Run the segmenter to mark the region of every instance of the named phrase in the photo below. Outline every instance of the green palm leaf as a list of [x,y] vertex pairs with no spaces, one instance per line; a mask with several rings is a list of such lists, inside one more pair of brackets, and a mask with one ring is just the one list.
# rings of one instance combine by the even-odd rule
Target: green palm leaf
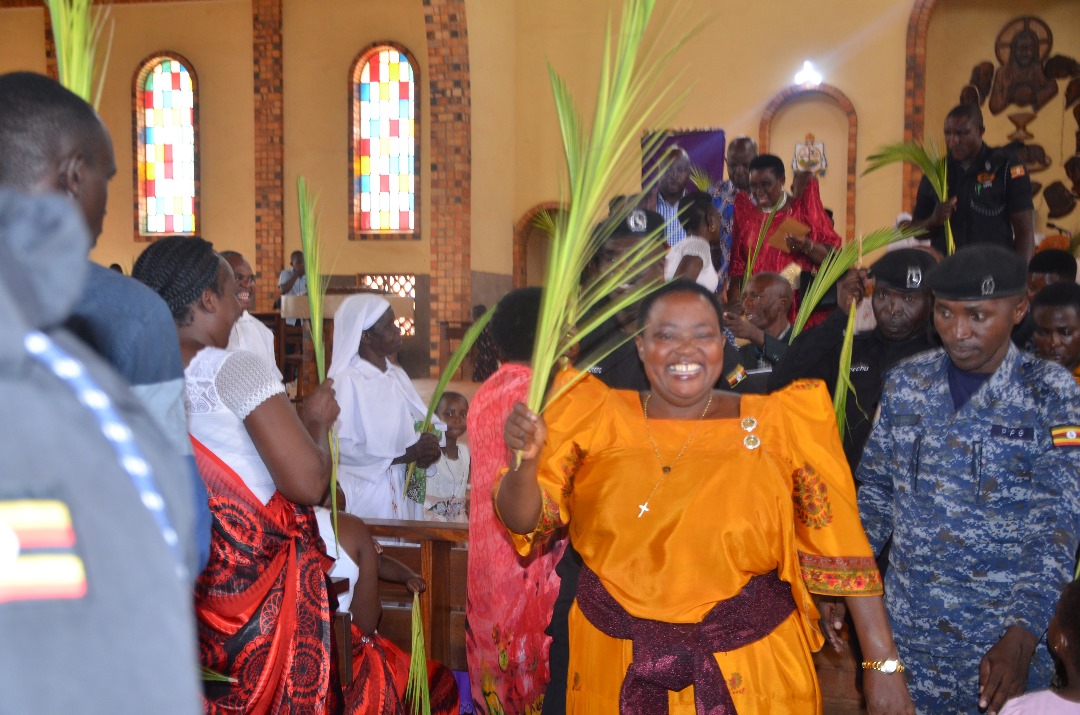
[[[891,144],[884,147],[868,157],[869,167],[862,173],[865,175],[889,165],[897,163],[907,163],[918,167],[926,177],[940,202],[948,202],[947,163],[947,156],[939,153],[935,144],[931,139],[928,149],[920,144],[913,142]],[[951,226],[951,221],[947,219],[945,223],[947,254],[951,255],[956,251]]]
[[[424,420],[418,426],[417,431],[421,433],[432,431],[434,413],[452,378],[493,316],[498,304],[491,307],[469,327],[444,369],[429,401]],[[424,502],[426,487],[426,471],[412,462],[407,466],[405,490],[407,496],[420,504]]]
[[[99,106],[116,24],[108,20],[112,5],[100,6],[96,12],[91,12],[92,0],[45,0],[50,16],[55,44],[60,83],[65,87],[92,105],[96,110]],[[106,24],[110,28],[104,56],[98,66],[98,50]],[[101,69],[95,86],[94,74]]]
[[879,229],[869,234],[849,241],[838,251],[832,251],[822,262],[814,279],[802,298],[789,341],[793,342],[803,329],[810,315],[830,288],[861,259],[863,254],[875,251],[899,240],[924,234],[926,230],[919,228],[902,228],[889,227]]
[[[324,325],[324,303],[330,272],[323,269],[317,205],[318,200],[310,191],[303,176],[298,176],[297,181],[301,243],[308,283],[309,328],[319,382],[325,382],[326,376]],[[338,532],[337,479],[339,460],[338,441],[336,432],[332,427],[328,436],[331,459],[331,470],[330,489],[332,524],[336,542]]]
[[757,258],[771,227],[771,225],[777,212],[783,203],[786,197],[783,194],[777,202],[769,212],[758,234],[755,245],[748,259],[743,278],[743,284],[744,290],[753,275],[753,271]]
[[411,642],[410,665],[405,696],[405,700],[412,704],[412,710],[414,714],[430,715],[431,709],[426,650],[419,598],[419,594],[414,592],[413,599],[411,625]]
[[849,393],[854,394],[855,390],[850,378],[850,372],[852,356],[857,301],[852,301],[848,314],[848,319],[842,344],[838,368],[838,373],[833,396],[833,403],[839,432],[842,439],[846,426],[846,405]]
[[709,192],[713,184],[713,180],[706,169],[692,164],[690,172],[690,181],[700,192]]
[[600,324],[596,319],[577,324],[596,309],[609,316],[644,297],[656,284],[641,285],[601,310],[613,287],[629,283],[657,254],[645,248],[606,270],[603,276],[582,287],[579,278],[619,217],[615,215],[603,230],[595,231],[594,224],[608,200],[639,169],[642,156],[653,158],[663,135],[656,134],[639,141],[648,120],[664,126],[689,89],[674,95],[669,89],[684,83],[660,76],[673,54],[690,35],[664,45],[665,51],[643,48],[645,34],[656,0],[625,0],[617,40],[613,40],[611,20],[605,34],[597,102],[591,125],[587,131],[566,83],[549,65],[549,75],[566,158],[569,201],[562,202],[570,207],[554,228],[532,359],[533,376],[527,402],[532,411],[542,412],[550,374],[566,351]]

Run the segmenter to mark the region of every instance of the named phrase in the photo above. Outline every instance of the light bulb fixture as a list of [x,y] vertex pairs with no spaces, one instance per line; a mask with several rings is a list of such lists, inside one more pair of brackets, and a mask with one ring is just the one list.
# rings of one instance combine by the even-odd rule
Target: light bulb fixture
[[810,61],[806,60],[803,64],[801,70],[794,76],[794,82],[796,85],[811,86],[817,86],[821,84],[823,80],[821,73],[817,71]]

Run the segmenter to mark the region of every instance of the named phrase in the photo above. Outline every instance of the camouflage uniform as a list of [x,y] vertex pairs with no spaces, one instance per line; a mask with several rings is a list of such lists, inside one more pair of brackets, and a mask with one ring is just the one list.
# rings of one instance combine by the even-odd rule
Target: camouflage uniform
[[893,540],[886,586],[886,604],[901,658],[909,668],[912,697],[921,713],[977,712],[979,663],[1009,626],[1021,626],[1041,639],[1029,671],[1028,690],[1047,687],[1053,669],[1045,649],[1045,632],[1062,586],[1071,579],[1080,523],[1080,446],[1067,446],[1078,439],[1051,438],[1052,427],[1080,425],[1080,390],[1066,370],[1011,347],[995,374],[959,410],[955,410],[947,378],[948,357],[941,349],[904,361],[888,374],[878,418],[858,469],[860,513],[872,546],[878,552],[891,535]]

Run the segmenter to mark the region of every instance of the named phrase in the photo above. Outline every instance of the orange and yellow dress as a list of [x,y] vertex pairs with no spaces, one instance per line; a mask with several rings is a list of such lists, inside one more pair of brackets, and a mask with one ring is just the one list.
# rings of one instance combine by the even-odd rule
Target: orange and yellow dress
[[[515,537],[515,545],[524,555],[537,537],[565,523],[586,566],[596,573],[602,585],[631,616],[673,623],[697,623],[719,602],[737,595],[752,577],[776,572],[791,587],[796,609],[763,639],[715,657],[739,713],[819,713],[821,698],[810,653],[823,643],[810,593],[837,595],[881,595],[881,580],[858,516],[853,483],[838,436],[832,402],[821,381],[798,381],[774,395],[742,395],[739,418],[702,420],[649,420],[648,425],[664,463],[670,465],[692,431],[697,430],[686,450],[648,502],[648,512],[639,509],[663,474],[649,439],[638,392],[611,390],[588,376],[545,411],[548,436],[538,475],[546,500],[537,533]],[[620,686],[632,658],[632,641],[610,638],[587,621],[575,602],[569,616],[570,648],[567,713],[606,715],[618,711]],[[693,687],[669,694],[670,713],[694,713]]]

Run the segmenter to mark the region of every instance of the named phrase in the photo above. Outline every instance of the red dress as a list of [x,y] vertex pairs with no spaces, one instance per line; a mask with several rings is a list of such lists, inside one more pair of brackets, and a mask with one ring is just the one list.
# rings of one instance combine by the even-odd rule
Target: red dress
[[[773,219],[772,228],[778,227],[784,220],[790,217],[810,227],[809,239],[833,249],[841,245],[841,237],[834,231],[821,203],[817,180],[812,180],[798,198],[789,197],[785,206],[778,211]],[[744,192],[737,192],[735,204],[731,267],[730,272],[732,276],[741,280],[751,253],[756,245],[761,228],[768,215],[752,202],[748,194]],[[804,255],[795,253],[786,254],[782,251],[771,246],[765,241],[762,245],[754,265],[753,273],[768,272],[780,272],[793,261],[803,270],[815,270],[816,265]]]
[[467,422],[472,458],[472,487],[469,544],[466,649],[473,699],[478,712],[491,715],[539,713],[549,676],[548,653],[551,638],[544,634],[559,590],[559,579],[554,570],[565,546],[564,531],[554,538],[536,545],[529,556],[519,556],[507,532],[495,515],[491,492],[502,468],[508,466],[510,455],[503,442],[503,425],[515,403],[526,400],[531,374],[530,367],[505,363],[479,388],[470,406]]
[[[770,228],[770,233],[787,218],[793,218],[810,227],[809,238],[816,243],[835,248],[841,246],[841,238],[835,231],[821,203],[818,182],[812,179],[798,198],[789,197],[784,207],[777,211]],[[741,281],[751,254],[757,244],[759,234],[768,214],[753,203],[748,194],[741,191],[736,194],[730,275]],[[793,252],[788,254],[770,245],[766,238],[758,252],[752,273],[773,272],[778,274],[793,262],[802,271],[816,272],[817,266],[803,254]],[[810,318],[805,327],[809,328],[823,321],[828,315],[819,309]],[[797,291],[789,313],[789,321],[794,321],[802,297]]]
[[257,715],[335,712],[337,701],[329,686],[331,678],[331,622],[325,581],[331,561],[326,557],[312,508],[291,503],[278,492],[264,506],[232,469],[193,437],[196,462],[208,492],[214,522],[209,563],[196,582],[195,597],[201,665],[236,680],[235,684],[212,681],[205,684],[204,708],[208,714],[247,713]]

